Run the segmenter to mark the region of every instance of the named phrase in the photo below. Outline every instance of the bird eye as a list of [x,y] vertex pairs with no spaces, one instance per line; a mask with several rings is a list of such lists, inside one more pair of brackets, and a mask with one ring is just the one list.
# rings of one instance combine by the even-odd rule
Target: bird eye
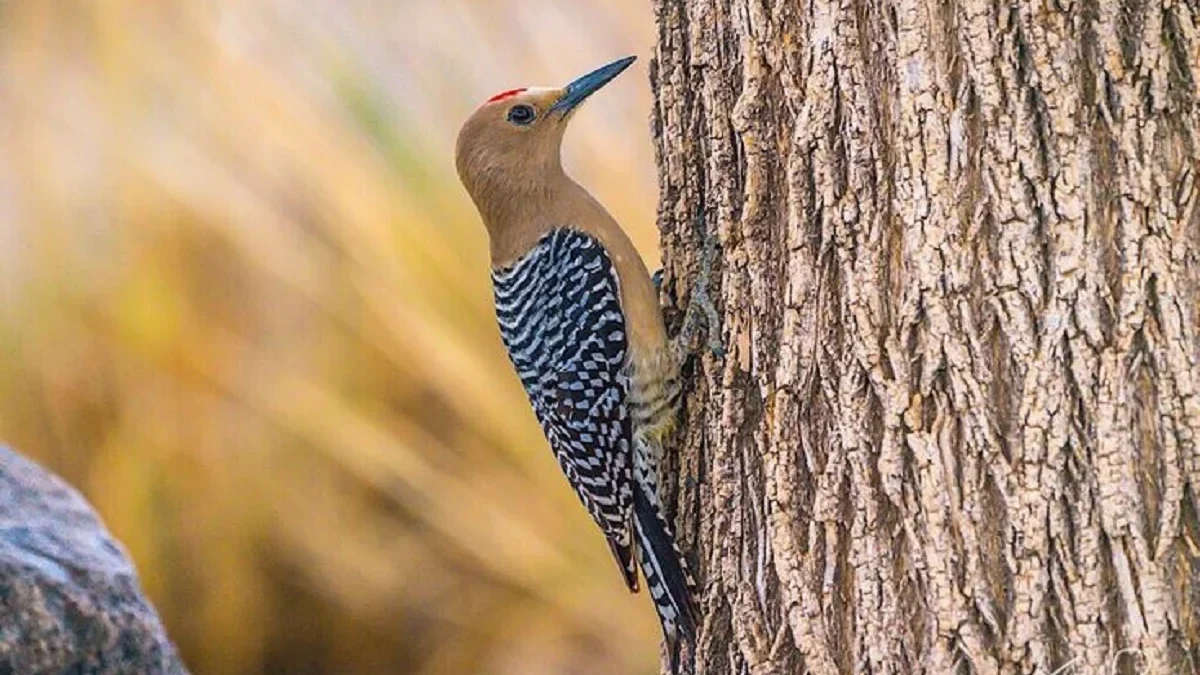
[[512,123],[521,126],[525,126],[533,122],[536,117],[536,112],[531,106],[522,104],[513,107],[508,112],[507,119]]

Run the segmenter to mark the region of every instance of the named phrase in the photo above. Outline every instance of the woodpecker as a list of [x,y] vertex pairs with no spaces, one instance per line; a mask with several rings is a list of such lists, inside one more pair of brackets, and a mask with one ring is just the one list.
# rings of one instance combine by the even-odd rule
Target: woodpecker
[[712,247],[706,245],[701,279],[695,286],[680,334],[669,340],[657,294],[657,285],[624,230],[590,193],[563,172],[560,147],[569,120],[585,100],[636,61],[632,55],[601,67],[561,87],[528,87],[503,91],[488,99],[463,124],[456,142],[456,167],[461,182],[474,203],[489,235],[493,292],[501,338],[559,466],[604,535],[630,592],[639,590],[636,564],[640,566],[672,654],[677,654],[679,641],[693,642],[697,619],[694,585],[660,502],[658,469],[664,446],[674,429],[680,398],[679,367],[693,350],[692,339],[701,319],[708,321],[709,345],[718,354],[715,311],[707,297],[707,277],[712,258]]

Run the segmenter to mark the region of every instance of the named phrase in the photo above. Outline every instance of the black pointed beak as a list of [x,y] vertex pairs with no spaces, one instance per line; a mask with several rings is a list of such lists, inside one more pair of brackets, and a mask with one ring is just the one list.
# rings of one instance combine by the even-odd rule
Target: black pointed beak
[[636,60],[636,56],[628,56],[610,63],[580,77],[568,84],[565,88],[565,92],[550,108],[550,112],[560,112],[565,116],[595,92],[612,80]]

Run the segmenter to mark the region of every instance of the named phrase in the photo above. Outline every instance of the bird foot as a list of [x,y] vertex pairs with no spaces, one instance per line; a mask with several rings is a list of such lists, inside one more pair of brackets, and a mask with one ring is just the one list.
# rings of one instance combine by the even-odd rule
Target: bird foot
[[[721,358],[726,354],[721,339],[721,327],[720,318],[709,292],[713,263],[717,254],[718,236],[714,233],[702,228],[704,235],[704,247],[701,254],[699,275],[694,282],[681,329],[674,341],[677,354],[682,357],[696,353],[698,346],[694,343],[701,323],[705,325],[707,336],[707,347],[714,357]],[[655,276],[656,284],[661,282],[661,269]],[[703,222],[702,212],[698,219]]]

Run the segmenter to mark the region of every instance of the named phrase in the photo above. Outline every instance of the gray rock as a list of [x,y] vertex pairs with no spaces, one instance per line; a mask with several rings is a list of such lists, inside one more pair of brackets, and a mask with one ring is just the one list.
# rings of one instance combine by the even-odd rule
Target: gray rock
[[187,673],[151,604],[143,597],[133,564],[84,498],[64,481],[7,448],[0,446],[0,675],[183,675]]

